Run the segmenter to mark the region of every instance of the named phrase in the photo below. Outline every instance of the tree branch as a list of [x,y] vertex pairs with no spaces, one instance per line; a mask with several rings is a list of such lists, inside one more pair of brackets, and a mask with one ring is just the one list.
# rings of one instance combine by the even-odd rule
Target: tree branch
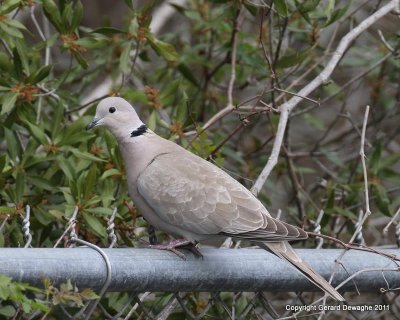
[[321,85],[327,82],[330,76],[350,45],[358,36],[372,25],[378,20],[393,10],[398,8],[399,0],[392,0],[379,10],[363,21],[356,27],[344,36],[340,42],[337,48],[333,53],[331,59],[321,73],[302,89],[298,92],[298,96],[295,96],[280,106],[280,110],[281,114],[276,135],[271,154],[267,163],[251,189],[253,194],[258,195],[259,192],[273,169],[277,163],[290,112],[304,99],[300,97],[305,97],[307,96]]

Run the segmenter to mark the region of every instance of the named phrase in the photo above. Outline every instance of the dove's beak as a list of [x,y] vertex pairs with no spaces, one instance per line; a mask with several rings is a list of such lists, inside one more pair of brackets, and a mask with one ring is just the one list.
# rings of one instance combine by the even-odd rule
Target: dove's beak
[[98,125],[100,120],[99,118],[93,118],[93,120],[87,125],[86,130],[89,130]]

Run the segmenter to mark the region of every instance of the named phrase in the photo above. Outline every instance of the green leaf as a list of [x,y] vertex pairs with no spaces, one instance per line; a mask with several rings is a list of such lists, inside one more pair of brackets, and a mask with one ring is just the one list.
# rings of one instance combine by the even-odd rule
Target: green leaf
[[75,157],[87,160],[94,161],[99,161],[104,162],[107,160],[104,160],[93,155],[87,152],[81,151],[77,150],[79,149],[71,148],[70,150],[75,156]]
[[16,312],[15,308],[13,306],[9,305],[4,305],[0,307],[0,315],[2,315],[8,318],[10,318],[14,316]]
[[83,197],[84,199],[88,200],[91,192],[93,192],[94,189],[96,184],[97,172],[97,167],[95,163],[93,163],[90,168],[87,172],[86,176],[84,189],[83,192],[84,192]]
[[257,11],[258,13],[257,7],[252,4],[245,2],[243,2],[244,7],[245,7],[250,14],[254,17],[257,16]]
[[[39,223],[40,222],[43,226],[47,226],[50,224],[54,222],[53,216],[46,210],[45,210],[41,207],[39,206],[34,209],[33,214]],[[55,187],[53,186],[54,187],[50,190],[48,191],[54,190]],[[29,181],[29,177],[28,175],[28,179]]]
[[75,41],[76,44],[82,47],[89,49],[103,48],[109,44],[109,40],[105,38],[97,38],[83,37],[85,38],[81,38]]
[[327,18],[327,20],[328,22],[331,18],[332,14],[334,10],[335,4],[335,0],[328,0],[328,3],[326,9],[325,8],[324,12]]
[[17,20],[9,19],[4,20],[2,21],[11,27],[20,29],[25,30],[27,30],[25,26],[22,23]]
[[39,176],[35,176],[30,174],[26,176],[28,182],[37,187],[40,189],[51,191],[53,191],[55,187],[49,180]]
[[64,116],[64,110],[63,106],[61,102],[59,102],[53,109],[52,119],[50,133],[51,131],[51,137],[53,141],[55,140],[62,128],[61,124]]
[[344,15],[347,11],[349,7],[349,5],[346,6],[338,9],[334,11],[330,18],[328,20],[324,25],[324,27],[326,27],[332,24],[344,16]]
[[385,157],[382,159],[381,160],[380,168],[389,168],[394,166],[400,159],[400,153],[396,153]]
[[19,171],[16,176],[16,184],[15,188],[16,200],[17,203],[21,202],[23,194],[24,194],[25,180],[25,173],[20,171]]
[[98,236],[102,238],[106,238],[107,236],[105,228],[98,218],[93,216],[90,214],[86,212],[83,212],[83,218],[85,223],[91,231],[92,231]]
[[117,175],[121,175],[121,173],[118,169],[112,168],[107,170],[101,175],[100,180],[103,180],[111,176]]
[[72,30],[74,30],[78,27],[81,22],[83,15],[83,6],[80,0],[79,0],[75,2],[73,6],[74,10],[74,14],[71,22],[71,26]]
[[375,197],[375,203],[379,210],[385,215],[390,217],[392,216],[389,205],[390,205],[390,201],[387,195],[386,189],[381,186],[381,185],[373,183],[372,185],[371,183],[371,190]]
[[94,214],[99,216],[103,216],[108,217],[112,215],[113,210],[110,208],[97,207],[95,208],[90,208],[85,210],[87,211]]
[[13,50],[13,60],[14,68],[17,79],[22,80],[23,78],[23,70],[21,58],[18,51],[16,47]]
[[73,32],[75,28],[72,28],[72,20],[74,15],[73,8],[73,2],[70,2],[65,5],[66,6],[61,7],[62,12],[61,15],[62,23],[65,28],[64,32],[65,31],[67,33],[71,33]]
[[4,71],[9,72],[12,70],[12,65],[10,57],[5,53],[0,51],[0,69]]
[[325,207],[325,209],[332,209],[335,205],[335,186],[331,185],[328,185],[327,190],[327,196],[328,198]]
[[31,84],[35,84],[41,81],[47,77],[48,77],[53,67],[53,65],[48,65],[42,67],[28,77],[26,82]]
[[47,302],[37,299],[34,300],[36,301],[31,302],[31,306],[33,309],[41,311],[46,312],[49,310],[49,307],[45,304],[49,302]]
[[180,63],[177,67],[178,71],[188,80],[193,84],[198,87],[200,86],[200,85],[196,78],[189,67],[185,64],[184,63]]
[[4,114],[9,113],[13,110],[15,103],[17,100],[19,94],[18,93],[10,92],[6,94],[2,97],[2,99],[3,101],[1,109],[0,116]]
[[32,123],[26,122],[26,124],[29,128],[29,130],[33,136],[37,141],[43,145],[47,145],[49,142],[49,140],[43,129],[39,128],[39,127]]
[[26,301],[22,301],[21,304],[22,308],[24,313],[30,313],[32,308],[31,307],[31,301],[29,300],[24,300]]
[[9,26],[9,25],[2,21],[0,21],[0,29],[2,30],[9,35],[15,37],[23,39],[23,35],[22,33],[19,29],[12,27]]
[[131,46],[129,42],[124,46],[124,48],[122,51],[120,58],[119,68],[121,71],[121,72],[125,74],[125,75],[131,72],[129,65],[130,63],[130,58]]
[[1,274],[0,275],[0,299],[5,300],[7,300],[10,294],[10,290],[11,278],[5,276]]
[[149,34],[148,33],[147,38],[148,40],[150,45],[155,52],[169,62],[174,62],[178,61],[179,57],[179,56],[173,45],[159,40],[155,38],[154,37],[153,35]]
[[0,175],[5,167],[6,163],[6,154],[4,154],[0,156]]
[[82,68],[86,69],[88,68],[88,64],[86,60],[81,53],[74,51],[72,53],[73,56],[78,62]]
[[312,11],[316,9],[320,2],[320,0],[304,0],[304,1],[299,7],[301,12],[303,13],[307,13]]
[[94,33],[107,34],[105,35],[120,33],[120,34],[127,33],[124,30],[112,27],[102,27],[95,29],[91,32]]
[[22,148],[19,140],[13,131],[7,128],[4,128],[4,133],[7,145],[7,150],[12,160],[16,161],[19,156],[20,158],[20,156],[22,152]]
[[92,289],[88,288],[86,288],[79,294],[86,300],[92,300],[100,298]]
[[73,290],[73,287],[70,279],[68,279],[66,283],[62,283],[60,286],[60,291],[64,293],[68,292]]
[[[187,115],[187,99],[180,99],[176,108],[175,117],[176,120],[182,123],[184,123],[186,119]],[[184,94],[185,96],[185,91]]]
[[58,32],[63,33],[63,27],[60,12],[57,6],[53,0],[43,0],[43,9],[46,16]]
[[288,7],[286,3],[286,0],[274,0],[275,9],[276,9],[279,14],[285,17],[287,17],[289,14]]
[[149,129],[154,131],[157,125],[158,114],[156,110],[152,110],[154,111],[151,113],[147,124]]
[[30,61],[29,63],[30,58],[28,57],[28,53],[30,49],[27,44],[27,43],[19,39],[15,41],[15,47],[17,51],[21,61],[22,69],[25,73],[26,74],[30,74]]
[[48,210],[48,213],[53,217],[59,221],[61,221],[65,218],[65,214],[63,212],[56,210],[50,210],[52,209]]
[[310,49],[306,49],[308,50],[300,51],[296,52],[295,54],[289,55],[284,56],[279,59],[276,65],[277,68],[283,69],[295,66],[307,59],[309,55]]
[[2,1],[0,9],[0,15],[4,15],[8,13],[9,13],[15,9],[20,5],[21,1],[22,0],[4,0],[6,1]]
[[134,10],[133,4],[132,0],[124,0],[125,4],[132,10]]
[[181,82],[179,78],[175,80],[171,81],[168,83],[166,85],[163,89],[160,95],[160,100],[162,105],[171,105],[175,103],[177,98],[177,94],[179,91],[179,87]]
[[16,207],[0,206],[0,214],[10,214],[10,215],[15,213],[16,209]]
[[357,217],[352,211],[345,209],[344,209],[340,207],[336,206],[331,210],[334,212],[342,216],[352,219],[356,219]]
[[380,143],[378,143],[371,157],[369,166],[374,175],[378,175],[377,174],[380,168],[381,157],[382,151],[382,147]]
[[58,165],[61,169],[65,175],[69,180],[73,180],[76,178],[76,174],[74,168],[71,163],[71,161],[64,158],[64,156],[59,156],[58,158],[57,156],[57,161]]
[[148,102],[148,100],[147,96],[143,91],[134,89],[135,88],[125,88],[120,91],[124,94],[121,95],[128,100],[133,103],[135,102],[142,103],[144,104]]

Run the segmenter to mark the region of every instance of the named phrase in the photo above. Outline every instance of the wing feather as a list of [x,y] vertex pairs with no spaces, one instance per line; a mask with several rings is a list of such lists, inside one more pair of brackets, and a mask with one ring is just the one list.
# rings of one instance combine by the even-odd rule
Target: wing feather
[[163,154],[155,158],[139,176],[137,186],[140,194],[159,216],[164,221],[198,234],[207,235],[221,234],[240,238],[276,241],[287,239],[291,240],[306,237],[306,233],[298,228],[272,218],[260,201],[252,195],[250,191],[223,171],[212,164],[200,158],[185,151],[180,154]]

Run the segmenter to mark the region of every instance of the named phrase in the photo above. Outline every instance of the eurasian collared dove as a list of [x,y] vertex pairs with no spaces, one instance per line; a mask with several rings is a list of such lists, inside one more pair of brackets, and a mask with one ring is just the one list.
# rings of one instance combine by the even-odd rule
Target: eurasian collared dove
[[273,218],[259,200],[245,187],[222,170],[211,163],[195,155],[176,144],[159,136],[147,128],[139,118],[133,107],[124,99],[117,97],[103,99],[98,105],[94,119],[87,127],[106,126],[117,139],[124,161],[127,173],[129,193],[140,212],[151,225],[173,235],[185,238],[186,242],[175,241],[174,245],[181,245],[189,241],[195,243],[202,240],[224,236],[249,240],[264,249],[271,251],[279,257],[287,261],[321,289],[337,300],[344,301],[344,299],[333,287],[298,256],[287,241],[292,240],[307,239],[307,234],[304,230]]

